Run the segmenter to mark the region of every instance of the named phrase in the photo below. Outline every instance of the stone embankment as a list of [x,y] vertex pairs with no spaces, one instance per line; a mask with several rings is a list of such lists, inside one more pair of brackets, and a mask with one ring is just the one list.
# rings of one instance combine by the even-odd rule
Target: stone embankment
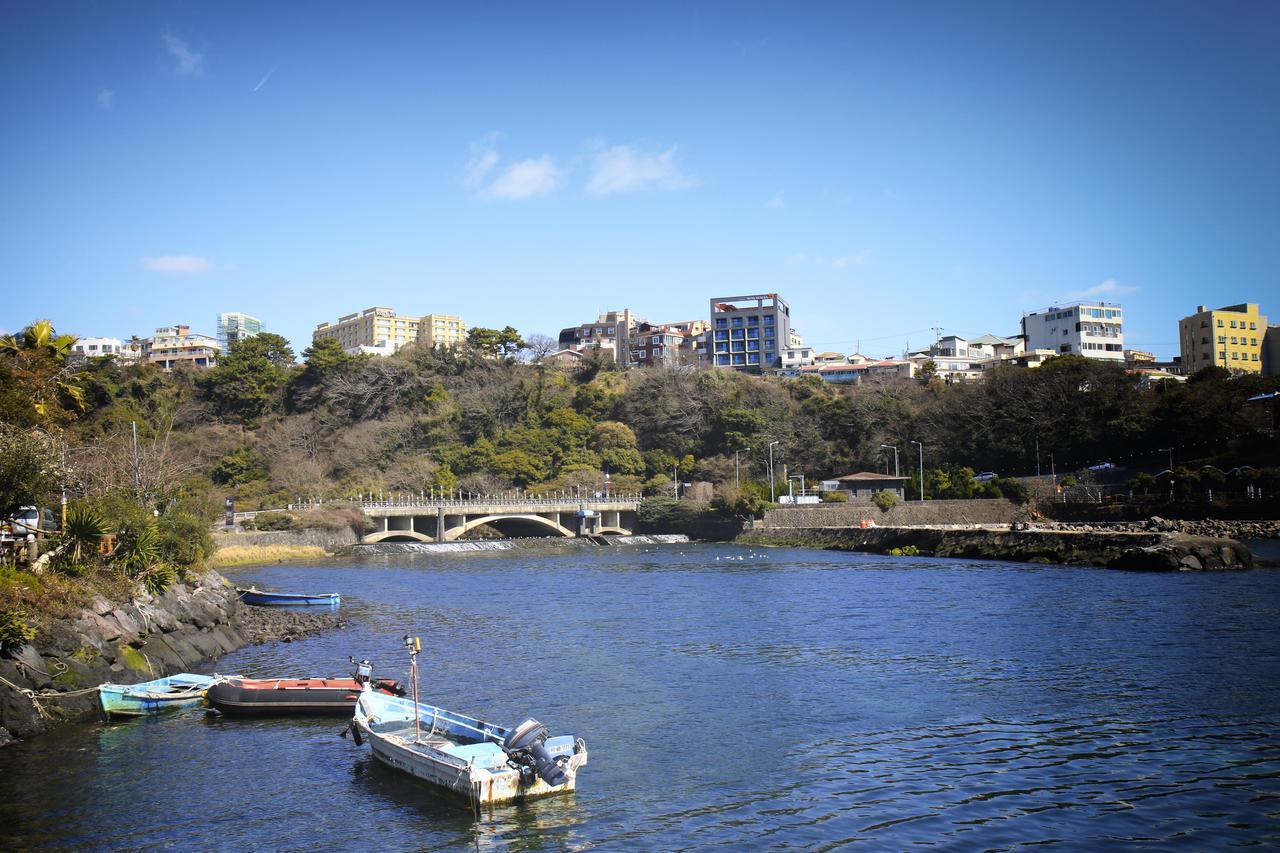
[[1092,565],[1140,570],[1170,571],[1251,569],[1254,560],[1248,548],[1236,540],[1165,532],[1070,531],[1058,530],[1003,530],[987,528],[921,527],[880,527],[760,528],[743,533],[736,541],[748,544],[805,547],[884,553],[901,550],[922,555],[1031,562]]
[[220,567],[321,558],[359,542],[359,537],[349,528],[330,529],[324,528],[307,528],[298,530],[272,531],[245,531],[220,529],[214,533],[215,551],[210,560],[211,564]]
[[1095,532],[1099,531],[1122,532],[1164,532],[1179,533],[1195,536],[1221,537],[1242,540],[1256,540],[1280,538],[1280,521],[1251,521],[1210,519],[1198,520],[1163,519],[1157,516],[1141,521],[1119,522],[1062,522],[1036,521],[1036,527],[1050,530]]
[[277,639],[292,640],[337,624],[335,615],[287,611],[271,611],[241,604],[232,584],[215,571],[208,571],[193,584],[173,584],[159,597],[144,592],[127,602],[112,602],[98,596],[73,619],[49,620],[39,627],[35,641],[0,658],[0,744],[43,733],[61,722],[95,718],[101,713],[95,687],[104,682],[135,683],[182,671],[190,671],[243,645]]

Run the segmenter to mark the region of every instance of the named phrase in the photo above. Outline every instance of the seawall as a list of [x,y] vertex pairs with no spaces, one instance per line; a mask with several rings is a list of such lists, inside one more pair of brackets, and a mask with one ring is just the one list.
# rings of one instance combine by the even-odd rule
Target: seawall
[[873,521],[878,525],[888,527],[928,525],[941,525],[1008,524],[1030,518],[1030,511],[1003,499],[977,499],[973,500],[945,500],[897,503],[886,512],[869,503],[855,503],[784,506],[768,510],[764,515],[763,526],[769,528],[859,527],[863,520]]
[[804,547],[884,553],[897,549],[914,549],[915,553],[932,556],[1069,564],[1084,564],[1140,570],[1170,571],[1247,569],[1253,566],[1253,557],[1245,545],[1230,539],[1159,532],[1148,533],[1087,531],[962,529],[943,527],[874,527],[870,528],[828,527],[761,528],[745,532],[735,541],[747,544]]
[[346,527],[337,529],[317,528],[276,531],[233,531],[219,530],[214,533],[215,550],[210,559],[211,564],[219,567],[302,559],[320,558],[357,543],[360,539],[351,529]]

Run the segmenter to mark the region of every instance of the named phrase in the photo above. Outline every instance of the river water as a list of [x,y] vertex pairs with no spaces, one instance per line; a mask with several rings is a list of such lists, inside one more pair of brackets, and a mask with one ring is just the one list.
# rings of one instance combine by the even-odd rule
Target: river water
[[229,570],[234,581],[293,591],[342,592],[346,627],[314,639],[247,648],[218,661],[217,670],[263,676],[344,674],[347,654],[374,659],[379,675],[408,678],[402,635],[423,637],[423,696],[438,705],[509,724],[530,716],[587,740],[591,756],[574,795],[493,809],[478,819],[465,807],[373,761],[368,750],[338,736],[342,720],[221,720],[196,712],[120,724],[78,726],[0,751],[0,841],[6,847],[262,849],[330,847],[530,849],[835,848],[858,842],[880,850],[923,844],[978,850],[1054,842],[1073,849],[1176,843],[1194,849],[1280,841],[1280,570],[1216,574],[1141,574],[1083,568],[688,544],[546,551],[384,554],[336,562]]

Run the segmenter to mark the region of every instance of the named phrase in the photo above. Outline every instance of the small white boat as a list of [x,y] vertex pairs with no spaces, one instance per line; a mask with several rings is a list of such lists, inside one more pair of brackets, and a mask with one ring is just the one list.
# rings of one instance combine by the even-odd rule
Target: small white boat
[[140,716],[161,713],[183,707],[199,704],[208,688],[222,680],[222,676],[181,673],[146,682],[130,685],[106,683],[99,686],[99,696],[104,711],[109,719],[114,716]]
[[469,799],[474,807],[574,791],[579,769],[587,763],[588,753],[584,740],[569,735],[550,738],[547,728],[533,719],[509,729],[408,699],[379,693],[366,683],[357,701],[351,728],[357,744],[368,738],[374,757],[386,764]]

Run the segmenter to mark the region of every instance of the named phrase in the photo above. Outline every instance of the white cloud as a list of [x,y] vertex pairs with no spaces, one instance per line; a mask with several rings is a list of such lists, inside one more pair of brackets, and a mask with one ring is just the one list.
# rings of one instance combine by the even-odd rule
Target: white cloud
[[496,148],[496,144],[498,136],[497,132],[491,132],[471,143],[471,159],[466,163],[464,178],[464,183],[467,187],[474,188],[480,186],[490,171],[497,165],[499,158]]
[[184,255],[170,255],[168,256],[148,256],[140,258],[140,263],[143,268],[155,272],[178,274],[191,274],[208,272],[214,266],[208,259],[196,256]]
[[595,152],[591,178],[586,186],[587,193],[598,194],[632,191],[650,186],[658,186],[669,189],[680,189],[693,185],[694,181],[681,172],[676,162],[676,145],[658,154],[644,153],[629,145],[615,145]]
[[166,49],[176,61],[174,72],[182,76],[200,76],[203,72],[204,55],[192,50],[187,42],[171,34],[166,33],[161,35]]
[[864,249],[852,254],[839,257],[832,260],[830,266],[834,269],[839,270],[851,265],[864,265],[869,259],[871,255],[871,249]]
[[768,201],[766,206],[773,209],[784,209],[786,205],[784,194],[782,191],[779,191]]
[[[486,189],[486,194],[493,197],[511,199],[522,199],[546,194],[555,189],[562,174],[549,154],[538,158],[532,158],[512,164]],[[496,163],[496,154],[492,164],[486,167],[486,171]]]
[[872,254],[872,249],[863,249],[856,252],[833,258],[820,255],[811,255],[807,253],[799,253],[791,255],[787,259],[788,263],[794,265],[810,265],[822,267],[828,267],[833,270],[840,270],[852,266],[862,266],[868,262]]
[[114,91],[110,89],[102,88],[97,96],[97,104],[100,109],[109,110],[113,108],[115,95]]
[[1069,298],[1085,298],[1099,296],[1117,296],[1136,292],[1140,289],[1138,286],[1122,284],[1115,279],[1108,279],[1095,286],[1084,290],[1072,292]]

